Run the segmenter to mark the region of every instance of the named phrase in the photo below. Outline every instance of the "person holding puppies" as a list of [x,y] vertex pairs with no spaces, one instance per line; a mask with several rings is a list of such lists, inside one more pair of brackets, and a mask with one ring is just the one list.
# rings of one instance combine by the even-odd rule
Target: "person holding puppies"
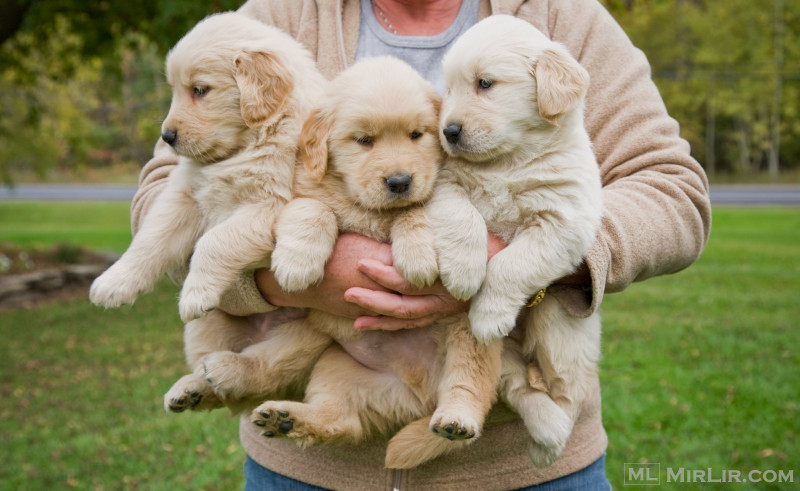
[[[469,27],[488,15],[509,14],[531,23],[550,38],[563,44],[588,72],[591,80],[586,99],[585,122],[601,172],[604,212],[599,234],[577,271],[546,288],[573,317],[588,317],[596,311],[605,293],[621,292],[633,282],[685,269],[696,260],[708,239],[711,217],[707,180],[701,166],[691,157],[688,143],[680,138],[678,124],[670,118],[651,78],[648,62],[597,0],[563,0],[555,3],[530,0],[249,0],[238,11],[286,31],[311,50],[322,73],[330,79],[363,56],[394,55],[410,63],[440,90],[445,90],[440,60],[454,40]],[[383,468],[385,441],[301,449],[284,439],[264,439],[245,415],[239,433],[248,458],[245,468],[248,489],[529,489],[546,482],[549,489],[609,489],[603,463],[608,440],[602,423],[599,381],[595,379],[560,458],[543,471],[532,465],[527,453],[528,434],[520,417],[498,403],[489,415],[482,438],[469,447],[410,470],[396,471]],[[361,364],[368,366],[379,356],[404,356],[415,343],[426,343],[426,327],[439,318],[468,310],[468,304],[454,299],[440,283],[422,289],[411,286],[392,266],[391,247],[351,233],[339,237],[321,283],[291,295],[281,290],[270,271],[264,268],[243,276],[223,297],[219,309],[233,315],[250,316],[251,324],[267,328],[303,311],[277,307],[312,308],[354,318],[354,329],[374,330],[386,342],[397,343],[398,350],[348,352]],[[160,140],[150,161],[144,166],[132,205],[132,226],[134,234],[177,163],[177,156]],[[489,255],[505,246],[496,238],[489,241]]]

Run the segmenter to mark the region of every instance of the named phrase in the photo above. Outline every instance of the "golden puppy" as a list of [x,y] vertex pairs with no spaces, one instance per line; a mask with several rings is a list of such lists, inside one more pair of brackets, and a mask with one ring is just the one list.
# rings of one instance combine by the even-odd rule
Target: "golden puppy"
[[[162,127],[162,138],[179,156],[179,161],[123,257],[93,282],[90,293],[91,302],[111,308],[134,301],[138,295],[150,289],[161,275],[192,260],[180,296],[179,309],[182,320],[191,321],[216,308],[221,295],[242,270],[264,263],[274,246],[273,225],[280,210],[290,198],[297,153],[297,139],[313,99],[320,93],[326,82],[318,72],[311,56],[297,41],[277,29],[235,12],[208,16],[183,37],[169,53],[166,63],[167,79],[173,89],[172,103]],[[248,337],[227,314],[216,313],[187,324],[187,358],[192,366],[207,352],[240,346]]]
[[[480,345],[471,334],[466,314],[447,318],[432,328],[434,343],[416,348],[411,358],[383,356],[378,351],[404,345],[393,341],[408,334],[355,331],[352,320],[313,310],[306,317],[277,328],[286,335],[272,357],[252,356],[248,348],[240,354],[212,354],[205,362],[216,390],[241,397],[237,384],[273,391],[313,366],[303,402],[267,401],[253,411],[252,422],[262,428],[264,436],[289,438],[304,446],[325,442],[362,440],[374,433],[385,434],[413,421],[390,442],[386,459],[387,468],[406,468],[415,466],[479,436],[485,416],[496,397],[499,369],[500,342],[488,347]],[[305,288],[322,278],[324,267],[340,232],[356,232],[380,241],[391,241],[394,263],[409,281],[421,286],[435,281],[438,272],[432,233],[424,219],[421,206],[431,195],[442,155],[437,134],[440,97],[410,66],[395,58],[382,57],[363,60],[339,75],[332,83],[318,107],[304,125],[299,145],[306,172],[298,171],[295,198],[283,209],[276,226],[276,246],[272,256],[272,268],[280,285],[290,291]],[[356,361],[349,353],[374,353],[373,362]],[[305,336],[301,343],[287,343],[287,336]],[[224,383],[214,374],[223,373]]]
[[[551,41],[530,24],[509,16],[491,16],[471,28],[457,41],[443,61],[448,90],[440,115],[441,141],[448,155],[441,173],[443,183],[425,211],[437,235],[436,242],[443,282],[450,290],[472,298],[469,316],[474,335],[485,343],[503,337],[513,329],[520,311],[540,289],[573,272],[589,249],[602,220],[600,173],[583,122],[583,103],[589,81],[588,74],[561,45]],[[504,350],[501,396],[521,414],[532,437],[530,456],[537,466],[547,467],[559,456],[568,439],[599,359],[600,321],[598,313],[586,319],[571,317],[550,294],[528,312],[522,346],[508,339]],[[503,238],[508,245],[485,265],[487,229]],[[532,388],[540,375],[549,393]]]

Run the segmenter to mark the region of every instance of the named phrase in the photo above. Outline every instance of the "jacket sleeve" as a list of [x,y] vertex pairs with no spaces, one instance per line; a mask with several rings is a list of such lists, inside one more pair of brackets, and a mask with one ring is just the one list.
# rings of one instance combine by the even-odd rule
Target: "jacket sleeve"
[[598,307],[605,292],[619,292],[631,284],[654,276],[678,272],[693,263],[703,250],[710,232],[711,216],[707,179],[703,169],[690,154],[689,144],[680,137],[678,123],[669,116],[657,88],[651,78],[650,66],[644,54],[636,48],[610,14],[595,0],[549,1],[548,27],[550,36],[566,45],[590,74],[591,79],[587,102],[585,120],[602,174],[604,217],[600,232],[586,259],[592,278],[591,298],[571,292],[564,292],[562,302],[574,315],[588,316]]

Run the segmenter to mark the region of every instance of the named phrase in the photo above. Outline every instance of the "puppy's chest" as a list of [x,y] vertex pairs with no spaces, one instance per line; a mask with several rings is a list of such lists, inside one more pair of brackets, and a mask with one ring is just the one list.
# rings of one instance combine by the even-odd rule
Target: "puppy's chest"
[[497,182],[481,185],[470,186],[465,185],[469,199],[484,219],[489,230],[505,238],[513,237],[518,228],[525,218],[533,213],[529,197],[516,191],[507,182]]
[[390,238],[392,225],[396,217],[396,213],[381,213],[367,210],[349,209],[342,213],[337,213],[340,231],[345,232],[353,232],[363,235],[380,242],[388,242]]
[[231,168],[213,167],[220,164],[215,164],[203,168],[194,173],[191,183],[191,193],[209,227],[221,222],[228,218],[241,205],[256,203],[271,204],[277,199],[284,202],[288,201],[290,194],[290,185],[286,183],[278,183],[266,173],[250,168]]

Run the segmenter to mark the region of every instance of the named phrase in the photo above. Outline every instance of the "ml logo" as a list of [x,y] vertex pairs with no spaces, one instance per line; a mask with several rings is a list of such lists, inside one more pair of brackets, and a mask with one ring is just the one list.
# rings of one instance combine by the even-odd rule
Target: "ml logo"
[[624,476],[623,485],[660,485],[660,463],[624,463]]

